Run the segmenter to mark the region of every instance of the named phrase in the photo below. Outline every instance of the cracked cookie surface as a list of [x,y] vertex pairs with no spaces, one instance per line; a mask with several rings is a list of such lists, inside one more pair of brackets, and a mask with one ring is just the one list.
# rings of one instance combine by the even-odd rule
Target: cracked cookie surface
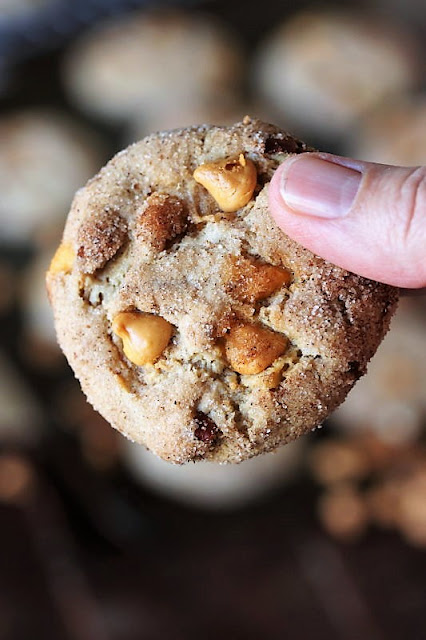
[[[46,277],[60,343],[90,402],[114,427],[168,461],[178,463],[205,458],[222,462],[238,462],[286,443],[319,424],[343,399],[365,368],[386,332],[398,295],[393,288],[361,278],[323,261],[292,241],[276,226],[268,212],[268,183],[279,162],[289,154],[307,151],[306,145],[271,125],[247,118],[231,127],[202,126],[151,135],[120,153],[75,196],[61,245]],[[205,165],[212,174],[202,185],[195,179]],[[231,194],[224,204],[222,194]]]

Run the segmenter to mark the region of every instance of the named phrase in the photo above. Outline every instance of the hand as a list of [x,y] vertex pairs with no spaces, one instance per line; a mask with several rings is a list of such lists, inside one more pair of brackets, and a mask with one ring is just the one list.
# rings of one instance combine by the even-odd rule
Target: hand
[[321,257],[348,270],[369,278],[404,288],[417,288],[426,287],[426,167],[404,168],[363,162],[324,153],[310,153],[289,157],[277,170],[270,184],[270,206],[271,212],[278,225],[292,238]]

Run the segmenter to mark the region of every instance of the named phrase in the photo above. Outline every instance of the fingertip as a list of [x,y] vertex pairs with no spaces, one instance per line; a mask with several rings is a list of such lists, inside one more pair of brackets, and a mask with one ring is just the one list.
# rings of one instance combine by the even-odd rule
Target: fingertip
[[[309,211],[305,213],[289,206],[286,195],[295,168],[306,167],[306,191],[311,194],[322,196],[321,187],[315,192],[310,171],[316,172],[315,180],[318,184],[318,167],[316,159],[321,159],[336,164],[336,158],[323,154],[309,154],[313,161],[302,162],[296,167],[292,167],[293,163],[298,163],[301,156],[290,156],[277,169],[269,185],[269,208],[271,216],[282,231],[296,242],[325,260],[367,278],[400,287],[415,288],[424,287],[426,280],[425,274],[424,251],[418,249],[422,244],[423,232],[418,232],[415,247],[405,247],[400,241],[401,214],[404,210],[403,202],[399,203],[401,190],[397,184],[406,184],[407,178],[413,170],[408,168],[403,169],[358,162],[343,158],[339,164],[353,172],[362,173],[363,178],[359,192],[352,188],[352,195],[356,196],[354,204],[345,215],[327,215],[315,216]],[[305,182],[299,180],[299,187],[305,188]]]
[[[317,222],[314,218],[299,215],[287,205],[283,198],[282,194],[289,168],[298,156],[290,156],[277,168],[271,180],[269,187],[269,208],[271,216],[279,227],[290,237],[307,248],[311,249],[311,237],[314,232],[311,227],[318,227]],[[321,227],[315,232],[321,234]]]
[[[383,275],[375,264],[374,255],[369,251],[367,256],[367,248],[363,241],[363,230],[351,216],[336,219],[325,217],[317,217],[310,215],[304,215],[299,211],[292,209],[283,198],[287,184],[287,177],[293,163],[298,160],[299,156],[291,156],[284,161],[276,171],[270,183],[269,190],[269,202],[270,214],[282,231],[300,245],[326,260],[347,270],[356,272],[362,275],[375,278],[373,274]],[[319,154],[310,154],[312,158]]]
[[294,216],[282,197],[282,185],[284,184],[288,167],[292,160],[292,157],[289,157],[281,164],[275,172],[271,180],[269,188],[269,198],[270,212],[275,221],[280,228],[290,235],[295,231],[300,222],[296,216]]
[[280,193],[280,185],[283,178],[284,168],[282,163],[275,172],[270,182],[269,187],[269,197],[270,213],[280,227],[280,220],[282,213],[282,208],[285,206]]

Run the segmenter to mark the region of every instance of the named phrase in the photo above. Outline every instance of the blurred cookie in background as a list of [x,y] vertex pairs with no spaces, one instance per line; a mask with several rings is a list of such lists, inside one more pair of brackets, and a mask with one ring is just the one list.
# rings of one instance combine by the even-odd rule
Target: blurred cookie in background
[[125,135],[124,143],[128,144],[140,140],[151,133],[202,124],[211,124],[227,126],[241,120],[247,114],[247,107],[235,102],[204,100],[192,98],[186,101],[184,100],[178,104],[164,102],[155,109],[151,110],[146,110],[138,114],[129,121]]
[[420,446],[416,456],[412,456],[411,460],[404,460],[404,465],[397,465],[368,491],[366,496],[373,521],[380,526],[389,529],[396,528],[408,543],[417,547],[426,548],[426,450]]
[[57,111],[32,109],[4,115],[0,119],[0,243],[6,245],[32,244],[35,238],[53,224],[63,221],[69,209],[75,191],[100,169],[104,160],[102,145],[96,135],[67,116]]
[[208,509],[229,509],[243,506],[286,484],[294,478],[300,465],[304,445],[303,441],[299,440],[286,445],[275,452],[256,457],[234,465],[230,464],[220,465],[213,462],[201,461],[196,464],[172,465],[157,457],[140,445],[123,440],[123,454],[127,467],[137,481],[168,498],[181,503]]
[[348,154],[360,159],[375,162],[405,166],[426,165],[426,94],[419,95],[407,95],[397,100],[380,105],[363,118],[358,134],[348,141]]
[[387,25],[376,17],[328,9],[301,13],[286,21],[263,42],[255,60],[254,76],[255,88],[292,123],[296,133],[315,136],[320,142],[339,138],[353,125],[362,113],[377,103],[415,86],[419,77],[419,62],[412,38],[395,26]]
[[343,542],[356,542],[365,532],[369,523],[369,515],[366,503],[361,493],[352,485],[346,485],[342,484],[331,488],[319,498],[317,506],[317,513],[320,521],[324,529],[333,537]]
[[121,434],[112,428],[92,407],[87,401],[76,380],[68,380],[59,386],[57,395],[51,407],[54,420],[64,430],[74,434],[78,442],[83,459],[98,472],[107,472],[118,465],[122,452],[122,443],[124,439]]
[[74,103],[91,114],[112,122],[126,120],[144,113],[152,114],[156,109],[175,108],[193,103],[223,100],[228,103],[230,97],[236,95],[241,84],[242,64],[242,53],[236,36],[215,17],[174,10],[165,12],[139,12],[101,24],[87,33],[73,45],[66,58],[64,66],[64,83]]
[[412,442],[418,439],[422,431],[426,416],[426,359],[424,355],[426,351],[426,314],[415,298],[404,298],[401,302],[392,322],[391,330],[385,338],[369,366],[367,375],[358,382],[345,401],[333,414],[332,419],[340,431],[371,431],[385,443],[396,445]]
[[42,430],[42,411],[35,397],[27,386],[23,378],[4,354],[0,351],[0,446],[32,446],[40,439]]
[[154,110],[142,112],[128,123],[124,143],[129,144],[139,140],[152,133],[180,128],[205,124],[209,125],[228,126],[242,120],[247,115],[260,119],[266,122],[274,122],[273,117],[263,103],[256,103],[222,99],[214,100],[192,99],[176,104],[164,103]]

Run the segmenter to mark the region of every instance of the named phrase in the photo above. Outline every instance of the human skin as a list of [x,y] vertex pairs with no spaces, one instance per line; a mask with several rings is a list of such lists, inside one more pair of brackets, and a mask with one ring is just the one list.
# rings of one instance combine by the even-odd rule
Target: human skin
[[324,153],[315,152],[290,157],[278,168],[271,182],[269,193],[271,213],[278,225],[292,238],[321,257],[350,271],[375,280],[403,288],[418,289],[426,287],[426,167],[397,167],[365,162]]

